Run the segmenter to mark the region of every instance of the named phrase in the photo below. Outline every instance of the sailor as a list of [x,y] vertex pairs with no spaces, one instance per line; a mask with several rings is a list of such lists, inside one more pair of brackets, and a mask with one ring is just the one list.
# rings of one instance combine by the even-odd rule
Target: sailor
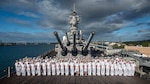
[[110,65],[110,75],[113,76],[114,76],[114,68],[115,64],[112,60],[112,63]]
[[70,72],[71,76],[74,76],[74,64],[72,60],[70,63]]
[[27,58],[28,60],[27,56],[24,63],[25,67],[25,71],[27,72],[25,72],[28,77],[30,73],[30,69],[28,65],[28,61]]
[[79,74],[79,63],[78,60],[75,64],[75,71],[77,77]]
[[32,62],[31,65],[31,72],[32,76],[35,76],[35,65],[34,64],[36,63]]
[[96,67],[97,73],[96,71],[97,76],[100,76],[100,61],[97,61],[96,63]]
[[115,72],[115,76],[119,75],[118,74],[118,64],[116,60],[114,66]]
[[63,59],[60,63],[60,71],[61,75],[64,75],[64,64]]
[[21,70],[22,76],[26,76],[25,68],[25,64],[22,60],[22,62],[20,62],[21,66]]
[[48,60],[48,56],[46,56],[45,59],[45,63],[47,63],[49,59]]
[[135,67],[136,65],[134,61],[132,61],[131,64],[131,76],[134,76],[135,71]]
[[46,76],[46,64],[44,60],[43,61],[41,65],[42,65],[42,75],[45,76]]
[[123,67],[122,69],[122,64],[120,60],[118,63],[118,75],[121,76],[122,76],[122,71]]
[[18,61],[17,59],[15,63],[16,75],[19,76],[21,75],[21,71],[20,73],[21,70],[21,67],[19,62]]
[[110,68],[109,61],[108,59],[106,63],[105,61],[106,69],[106,73],[105,73],[108,77],[109,75]]
[[18,75],[20,76],[21,74],[21,64],[20,63],[22,62],[18,61],[18,65],[17,65],[19,73],[18,71]]
[[58,60],[56,63],[56,75],[60,75],[60,65]]
[[37,75],[40,76],[41,74],[41,65],[40,61],[37,61],[36,64],[36,70],[37,68],[36,72],[37,70]]
[[66,61],[64,62],[65,70],[65,75],[68,76],[69,74],[69,65],[68,61]]
[[55,71],[56,67],[55,66],[55,62],[53,60],[51,65],[52,67],[51,66],[52,70],[52,75],[55,75]]
[[102,60],[101,63],[101,75],[104,76],[105,74],[105,67],[104,60]]
[[91,61],[88,61],[88,76],[91,76],[91,70],[92,72],[91,67]]
[[84,65],[84,75],[87,76],[87,62],[85,60]]
[[46,63],[47,69],[47,75],[50,76],[51,74],[51,63],[49,59]]
[[83,61],[80,61],[79,66],[80,71],[79,72],[80,76],[83,76],[84,75],[83,70],[83,65],[84,67]]
[[93,74],[91,75],[95,76],[96,74],[96,67],[95,60],[93,60],[92,63],[92,72]]
[[127,76],[131,76],[131,68],[130,61],[128,61],[126,67],[127,65],[127,73],[128,71]]
[[124,61],[122,66],[123,72],[123,76],[127,76],[127,69],[125,61]]

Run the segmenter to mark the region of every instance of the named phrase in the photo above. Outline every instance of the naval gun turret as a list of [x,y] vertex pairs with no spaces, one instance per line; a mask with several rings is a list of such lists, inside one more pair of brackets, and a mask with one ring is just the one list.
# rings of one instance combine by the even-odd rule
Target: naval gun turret
[[62,56],[66,56],[68,51],[67,52],[67,48],[62,45],[64,44],[62,44],[58,35],[57,32],[54,32],[54,34],[62,50],[61,53]]
[[88,53],[88,47],[95,33],[96,32],[92,32],[89,37],[86,45],[84,45],[86,46],[82,48],[82,55],[86,56]]

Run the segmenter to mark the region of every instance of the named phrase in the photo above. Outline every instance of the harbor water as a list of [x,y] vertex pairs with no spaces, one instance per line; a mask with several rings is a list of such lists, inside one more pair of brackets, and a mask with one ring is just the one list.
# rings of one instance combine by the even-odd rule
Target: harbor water
[[5,74],[6,76],[7,71],[7,67],[10,66],[12,70],[13,69],[14,71],[14,65],[15,61],[21,59],[25,57],[36,57],[42,54],[52,50],[52,48],[53,50],[55,45],[53,44],[41,44],[39,45],[22,45],[6,46],[0,46],[0,77],[4,76]]

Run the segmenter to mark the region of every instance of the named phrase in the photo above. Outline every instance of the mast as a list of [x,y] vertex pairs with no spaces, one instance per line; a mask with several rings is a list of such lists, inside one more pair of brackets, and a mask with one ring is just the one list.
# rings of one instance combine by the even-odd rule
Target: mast
[[75,3],[73,5],[73,12],[76,12]]

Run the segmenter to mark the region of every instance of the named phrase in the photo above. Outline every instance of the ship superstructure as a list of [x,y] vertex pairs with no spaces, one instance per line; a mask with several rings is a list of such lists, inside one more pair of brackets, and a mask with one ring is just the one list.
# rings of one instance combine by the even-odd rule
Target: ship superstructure
[[70,29],[70,32],[66,32],[66,34],[67,35],[63,36],[63,40],[61,41],[59,37],[57,32],[54,32],[54,34],[56,37],[59,44],[56,45],[55,50],[57,53],[56,57],[57,56],[95,56],[95,52],[94,54],[95,51],[93,47],[89,47],[91,41],[95,33],[96,32],[91,32],[91,33],[87,41],[84,41],[83,37],[83,33],[82,30],[78,30],[78,25],[80,20],[79,16],[76,11],[75,6],[75,5],[74,3],[73,10],[73,11],[69,17],[69,21],[70,27],[69,25]]

